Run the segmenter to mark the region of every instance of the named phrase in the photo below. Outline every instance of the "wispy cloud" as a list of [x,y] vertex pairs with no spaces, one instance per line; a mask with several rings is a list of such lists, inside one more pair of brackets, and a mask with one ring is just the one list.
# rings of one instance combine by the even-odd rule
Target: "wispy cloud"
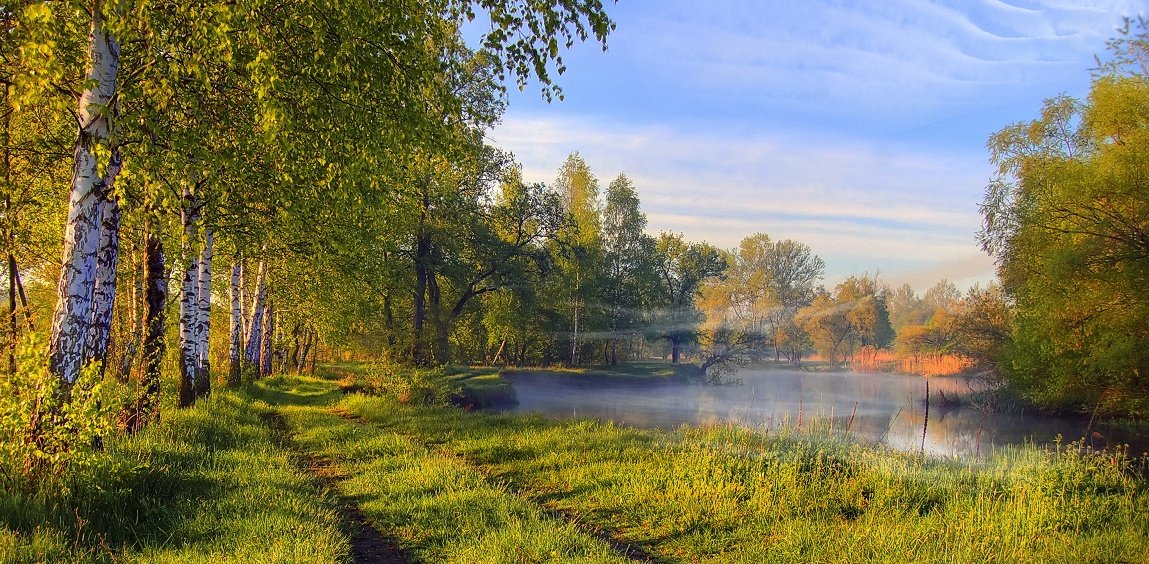
[[1060,93],[1085,94],[1093,61],[1124,16],[1146,10],[1143,0],[930,0],[762,2],[664,0],[654,3],[621,2],[610,7],[619,25],[606,55],[586,46],[566,56],[570,72],[561,78],[568,102],[551,106],[540,103],[534,91],[513,95],[509,115],[491,138],[517,154],[530,180],[550,181],[569,151],[581,151],[604,184],[620,171],[635,179],[653,230],[674,230],[727,247],[756,230],[810,244],[828,263],[828,283],[854,273],[879,271],[888,282],[910,281],[924,289],[943,276],[964,284],[992,277],[992,263],[973,241],[981,222],[976,208],[990,174],[984,143],[989,134],[1014,121],[1033,118],[1043,99]]
[[[986,165],[956,175],[950,157],[882,150],[878,147],[847,142],[807,144],[801,139],[762,136],[746,138],[723,137],[665,128],[634,128],[579,119],[551,118],[511,119],[492,134],[495,143],[516,152],[528,181],[550,182],[568,153],[581,151],[603,186],[620,171],[635,180],[652,231],[674,231],[724,247],[734,247],[744,236],[763,231],[778,239],[791,238],[812,246],[828,263],[828,279],[833,281],[854,273],[881,271],[895,277],[899,272],[926,269],[957,257],[980,255],[973,238],[979,224],[976,206],[989,171]],[[992,272],[988,258],[978,278],[986,279]]]
[[638,41],[628,41],[627,48],[654,87],[678,90],[691,96],[743,104],[791,107],[880,120],[913,120],[947,106],[970,107],[970,97],[991,95],[999,99],[1025,97],[1037,83],[1063,84],[1066,73],[1077,73],[1081,85],[1087,81],[1084,71],[1119,21],[1119,16],[1145,8],[1140,2],[1124,1],[1097,3],[1044,2],[1014,5],[1003,2],[930,2],[903,0],[846,3],[822,1],[755,4],[716,2],[702,6],[686,0],[669,0],[660,10],[643,10],[622,24],[633,26]]

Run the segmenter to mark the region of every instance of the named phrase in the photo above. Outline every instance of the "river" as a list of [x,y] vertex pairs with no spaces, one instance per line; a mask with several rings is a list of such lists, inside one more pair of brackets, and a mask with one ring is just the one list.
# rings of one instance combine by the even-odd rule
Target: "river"
[[[1094,448],[1131,442],[1131,455],[1149,451],[1149,441],[1130,432],[1099,425],[1087,430],[1089,421],[1081,418],[990,413],[968,408],[944,408],[931,405],[926,425],[925,378],[883,373],[833,372],[829,373],[771,369],[742,370],[734,376],[743,383],[718,386],[675,384],[598,383],[522,373],[511,377],[519,403],[507,411],[536,413],[559,418],[586,417],[639,427],[671,429],[679,426],[733,423],[766,430],[789,427],[816,425],[846,431],[863,442],[884,444],[904,451],[917,452],[923,448],[923,424],[925,428],[924,452],[947,457],[985,457],[1001,446],[1031,443],[1050,446],[1059,434],[1065,442],[1085,438]],[[930,394],[967,394],[970,390],[966,380],[960,377],[930,378]]]

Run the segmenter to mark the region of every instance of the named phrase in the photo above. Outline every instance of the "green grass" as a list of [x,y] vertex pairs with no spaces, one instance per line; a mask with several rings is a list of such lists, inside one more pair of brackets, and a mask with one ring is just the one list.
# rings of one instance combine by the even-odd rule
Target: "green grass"
[[167,412],[161,425],[149,428],[136,437],[113,437],[94,466],[68,471],[54,482],[31,494],[0,489],[0,562],[341,562],[349,555],[349,537],[341,528],[333,499],[321,491],[267,424],[268,405],[240,392],[221,392],[193,409]]
[[[684,428],[674,431],[643,430],[590,421],[554,421],[535,416],[468,413],[455,408],[403,404],[396,397],[346,394],[347,380],[289,376],[261,380],[242,392],[222,392],[193,409],[168,413],[163,423],[135,437],[113,439],[97,465],[67,472],[57,486],[36,493],[0,492],[0,562],[338,562],[347,560],[351,544],[336,507],[356,503],[368,520],[416,560],[431,562],[612,562],[626,560],[619,546],[633,546],[661,562],[911,561],[916,562],[1149,562],[1149,487],[1131,474],[1128,461],[1117,455],[1085,455],[1067,446],[1050,452],[1031,447],[1003,450],[991,461],[967,462],[939,460],[853,444],[826,434],[781,430],[768,435],[736,427]],[[299,462],[302,458],[328,460],[335,490],[329,493]],[[490,379],[490,371],[451,371],[449,378]]]
[[280,400],[281,411],[292,430],[293,440],[300,450],[333,461],[339,474],[346,476],[338,488],[344,497],[356,503],[375,527],[395,537],[406,552],[423,562],[511,562],[574,561],[605,562],[624,561],[609,545],[546,513],[540,507],[508,491],[500,482],[493,482],[473,466],[449,454],[434,450],[407,436],[356,423],[319,407],[327,402],[328,394],[312,388],[321,382],[298,377],[272,379],[265,384],[265,398]]
[[768,436],[735,427],[685,428],[672,432],[634,429],[588,421],[550,421],[538,417],[459,412],[453,409],[406,406],[385,397],[349,396],[339,406],[373,424],[382,432],[398,434],[466,461],[486,475],[550,509],[559,510],[626,543],[632,543],[661,560],[676,562],[898,561],[1077,562],[1146,561],[1149,557],[1149,491],[1122,469],[1128,464],[1117,458],[1079,454],[1073,448],[1049,453],[1031,447],[1004,451],[988,463],[965,463],[936,460],[787,431]]

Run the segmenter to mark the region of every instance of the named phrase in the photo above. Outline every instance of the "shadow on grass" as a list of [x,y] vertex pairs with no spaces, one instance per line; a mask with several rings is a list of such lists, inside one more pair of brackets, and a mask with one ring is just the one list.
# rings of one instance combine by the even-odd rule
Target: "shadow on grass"
[[[238,547],[258,547],[261,538],[281,547],[298,539],[286,531],[323,517],[301,514],[301,507],[311,507],[306,512],[321,513],[332,506],[296,469],[286,454],[273,443],[272,434],[260,418],[263,411],[253,399],[273,392],[254,387],[249,390],[221,392],[192,409],[166,412],[162,423],[133,436],[116,435],[107,441],[105,453],[91,466],[67,470],[58,485],[45,484],[34,494],[0,490],[0,530],[15,534],[16,549],[26,551],[44,529],[67,545],[60,548],[68,561],[118,561],[136,554],[230,554]],[[322,394],[331,387],[314,385],[298,401],[331,401]],[[315,523],[315,540],[327,534],[326,524]],[[324,553],[331,546],[319,546],[317,552]]]

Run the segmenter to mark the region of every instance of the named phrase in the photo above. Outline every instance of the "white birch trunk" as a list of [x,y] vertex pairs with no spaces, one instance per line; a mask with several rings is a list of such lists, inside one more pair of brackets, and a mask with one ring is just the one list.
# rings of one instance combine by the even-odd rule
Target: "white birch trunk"
[[198,240],[199,209],[189,190],[185,188],[181,218],[183,226],[182,261],[183,273],[179,313],[180,380],[178,385],[179,405],[183,407],[190,406],[194,401],[198,361],[197,340],[199,260],[195,250]]
[[260,367],[263,321],[266,302],[266,260],[261,259],[258,268],[255,293],[251,309],[249,332],[246,340],[245,361],[258,371]]
[[231,302],[229,348],[229,370],[227,382],[229,386],[238,386],[240,382],[241,368],[241,351],[243,344],[243,324],[242,315],[243,303],[242,299],[243,277],[243,270],[242,263],[236,259],[232,266],[230,293]]
[[[96,256],[92,298],[92,313],[89,324],[82,363],[94,360],[102,363],[106,361],[115,300],[119,251],[119,232],[121,217],[121,211],[117,198],[108,197],[106,191],[100,202],[100,228]],[[109,191],[122,165],[119,151],[115,150],[112,155],[105,181],[105,189]]]
[[213,257],[214,237],[212,229],[209,225],[204,225],[204,245],[199,261],[197,289],[196,351],[197,357],[195,388],[197,398],[210,394],[210,361],[209,352],[211,309],[211,270]]
[[85,89],[79,99],[77,114],[79,129],[74,149],[73,170],[56,303],[49,346],[49,363],[52,371],[69,385],[76,380],[83,364],[92,312],[93,295],[102,208],[100,202],[107,197],[107,190],[117,167],[108,166],[109,178],[100,177],[96,147],[108,141],[111,126],[112,108],[119,65],[119,45],[116,39],[105,32],[102,25],[99,1],[92,5],[92,20],[89,41],[89,64]]
[[244,359],[246,345],[250,329],[250,316],[251,312],[248,308],[249,298],[248,280],[250,272],[246,267],[246,263],[241,257],[239,260],[241,270],[240,275],[239,297],[240,305],[240,359]]

